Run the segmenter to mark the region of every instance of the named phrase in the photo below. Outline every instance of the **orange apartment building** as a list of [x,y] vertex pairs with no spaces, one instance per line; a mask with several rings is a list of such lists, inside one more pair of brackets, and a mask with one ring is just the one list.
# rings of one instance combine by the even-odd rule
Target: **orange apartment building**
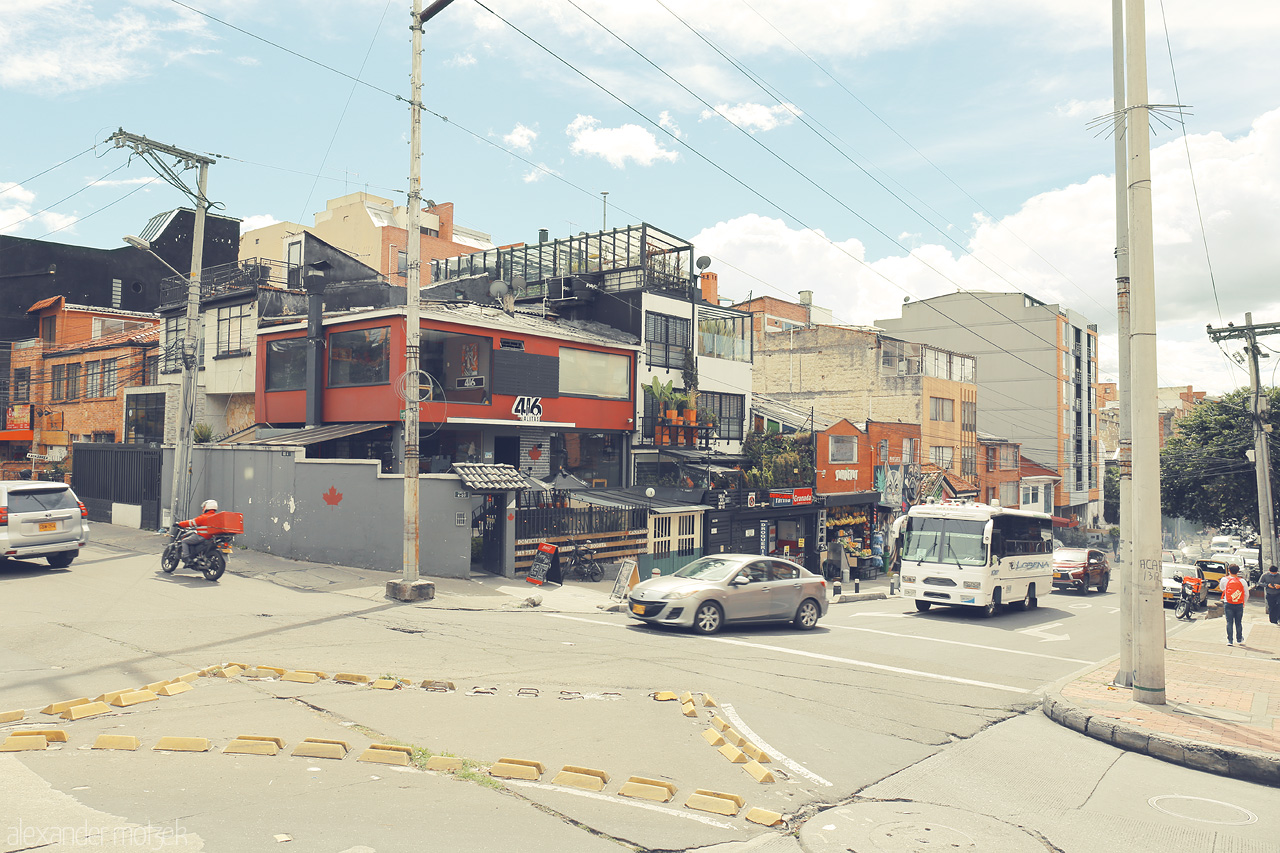
[[136,430],[126,414],[123,389],[157,382],[159,331],[158,318],[152,314],[69,304],[60,296],[39,301],[27,312],[36,315],[40,337],[14,342],[11,355],[10,404],[0,446],[0,469],[8,479],[30,469],[39,473],[71,468],[71,447],[74,442],[127,442]]

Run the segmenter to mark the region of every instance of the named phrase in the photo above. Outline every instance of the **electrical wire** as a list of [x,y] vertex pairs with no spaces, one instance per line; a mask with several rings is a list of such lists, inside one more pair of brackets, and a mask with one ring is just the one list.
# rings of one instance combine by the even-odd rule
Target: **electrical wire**
[[51,212],[57,206],[94,186],[127,166],[127,163],[123,163],[101,177],[78,189],[59,200],[23,218],[7,223],[7,228],[27,221],[45,213]]
[[6,188],[0,189],[0,195],[4,194],[25,185],[38,178],[54,170],[70,163],[82,156],[93,151],[95,146],[90,147],[24,180],[16,182]]

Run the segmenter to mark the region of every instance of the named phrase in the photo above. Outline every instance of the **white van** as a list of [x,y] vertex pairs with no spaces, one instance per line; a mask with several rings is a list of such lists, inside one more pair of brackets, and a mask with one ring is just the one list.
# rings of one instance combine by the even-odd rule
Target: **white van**
[[1243,542],[1236,536],[1219,535],[1212,538],[1210,542],[1209,550],[1211,554],[1233,553],[1238,549],[1243,547]]

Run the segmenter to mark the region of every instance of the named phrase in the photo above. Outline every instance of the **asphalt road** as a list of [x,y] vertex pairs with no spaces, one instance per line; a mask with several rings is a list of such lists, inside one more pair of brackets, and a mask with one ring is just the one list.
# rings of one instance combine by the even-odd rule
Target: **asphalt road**
[[[1039,713],[1040,690],[1112,655],[1118,647],[1116,594],[1053,593],[1035,610],[988,618],[940,609],[922,615],[901,599],[836,605],[813,632],[786,627],[732,628],[713,638],[645,627],[622,614],[525,609],[455,610],[392,604],[368,586],[314,593],[235,574],[252,568],[255,556],[239,553],[221,584],[159,572],[157,555],[95,544],[66,572],[15,562],[0,565],[0,711],[26,709],[25,721],[0,725],[0,735],[18,728],[66,728],[70,742],[44,752],[0,754],[0,850],[96,848],[233,851],[279,849],[327,851],[470,850],[676,850],[697,848],[876,852],[941,850],[1058,851],[1280,850],[1273,791],[1124,753],[1055,726]],[[38,712],[48,703],[138,686],[228,661],[396,678],[450,680],[456,691],[380,690],[335,682],[201,678],[191,692],[68,723]],[[489,764],[505,756],[543,763],[540,780],[498,785],[477,772],[464,777],[354,761],[370,742],[398,742]],[[682,806],[695,788],[725,792],[789,819],[777,829]],[[758,782],[703,736],[721,720],[771,757],[772,782]],[[630,776],[669,781],[679,792],[667,805],[617,796]],[[304,737],[348,741],[352,753],[342,761],[290,757],[288,752]],[[288,746],[277,757],[221,753],[236,735],[279,736]],[[602,770],[610,781],[598,794],[552,783],[565,764]],[[149,749],[162,736],[207,737],[209,753],[165,753]],[[102,733],[138,735],[144,747],[134,753],[87,749]],[[696,694],[695,718],[650,695],[663,690]]]

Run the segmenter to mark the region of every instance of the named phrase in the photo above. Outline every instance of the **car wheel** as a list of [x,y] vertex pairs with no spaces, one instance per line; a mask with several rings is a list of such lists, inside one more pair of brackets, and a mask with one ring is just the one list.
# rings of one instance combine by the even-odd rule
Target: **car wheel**
[[999,600],[999,589],[993,595],[990,601],[980,609],[981,614],[983,618],[989,618],[995,615],[1001,608],[1001,604]]
[[173,573],[176,569],[180,561],[180,547],[176,542],[165,547],[162,553],[161,564],[162,571],[166,573]]
[[1087,595],[1090,591],[1089,587],[1090,587],[1089,581],[1087,575],[1081,584],[1077,585],[1077,589],[1081,595]]
[[918,612],[929,612],[932,603],[927,601],[915,600],[915,606]]
[[1109,572],[1105,572],[1097,586],[1098,592],[1101,593],[1106,593],[1109,586],[1110,574]]
[[808,630],[814,628],[818,621],[820,614],[820,610],[818,604],[810,598],[802,602],[797,611],[793,620],[793,624],[798,628],[802,630]]
[[1031,603],[1034,599],[1032,589],[1029,585],[1027,592],[1025,594],[1024,599],[1013,603],[1010,606],[1015,608],[1020,611],[1029,609],[1031,607]]
[[706,635],[715,634],[723,625],[723,612],[719,605],[714,602],[705,602],[698,607],[693,620],[693,627],[695,632]]
[[68,568],[72,563],[78,553],[77,551],[63,551],[46,557],[48,563],[52,568],[63,569]]
[[207,562],[203,569],[203,573],[206,579],[210,581],[216,581],[221,577],[225,570],[226,564],[224,555],[220,552],[216,551],[208,556]]

